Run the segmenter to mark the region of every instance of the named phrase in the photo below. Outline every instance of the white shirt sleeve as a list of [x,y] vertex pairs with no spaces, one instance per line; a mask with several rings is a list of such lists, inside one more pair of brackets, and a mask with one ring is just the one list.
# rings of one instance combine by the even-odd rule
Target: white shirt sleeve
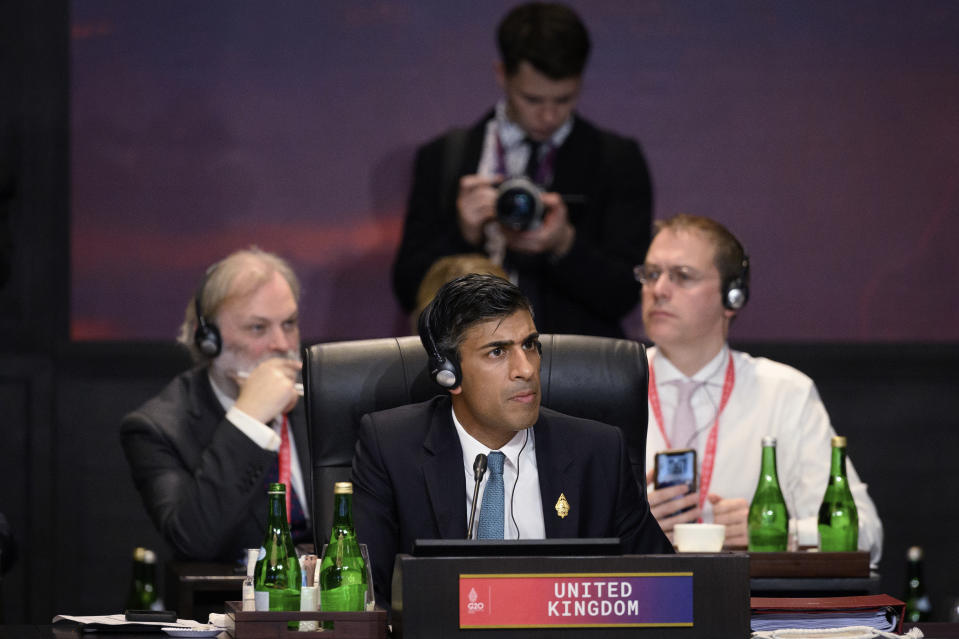
[[279,450],[281,443],[280,437],[272,428],[267,425],[262,423],[234,406],[227,411],[226,416],[227,420],[229,421],[261,448],[274,452]]
[[[816,545],[818,541],[818,513],[828,480],[831,461],[831,440],[835,433],[830,423],[828,415],[815,387],[811,385],[802,406],[796,428],[801,435],[796,447],[800,452],[798,465],[787,476],[785,489],[788,501],[790,494],[793,498],[800,545]],[[883,532],[882,525],[875,507],[867,492],[867,485],[860,480],[849,455],[847,459],[847,472],[851,492],[857,508],[859,524],[858,549],[870,552],[870,563],[877,565],[881,554]]]

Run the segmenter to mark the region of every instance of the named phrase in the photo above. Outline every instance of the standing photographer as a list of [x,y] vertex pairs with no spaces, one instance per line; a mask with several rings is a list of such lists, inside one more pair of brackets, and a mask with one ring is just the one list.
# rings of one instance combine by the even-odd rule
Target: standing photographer
[[[591,44],[587,31],[576,13],[561,4],[528,3],[515,8],[500,23],[497,40],[501,58],[494,69],[505,96],[470,129],[456,129],[422,147],[417,154],[402,242],[393,269],[394,291],[405,310],[412,311],[419,282],[433,262],[446,255],[482,251],[506,270],[531,301],[543,332],[622,336],[621,320],[638,302],[639,288],[632,275],[632,265],[641,262],[649,240],[652,192],[647,168],[637,142],[599,129],[574,113]],[[521,198],[525,205],[538,198],[542,205],[542,215],[513,226],[497,221],[497,189],[506,177],[525,176],[538,186]],[[501,198],[501,208],[509,206],[509,197]]]

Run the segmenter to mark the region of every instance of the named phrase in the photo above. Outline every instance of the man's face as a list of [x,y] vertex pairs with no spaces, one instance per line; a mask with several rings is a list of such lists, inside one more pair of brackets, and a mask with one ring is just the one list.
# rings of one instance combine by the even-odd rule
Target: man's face
[[284,357],[298,359],[300,342],[297,304],[289,285],[281,275],[275,272],[271,278],[249,295],[232,297],[222,304],[215,319],[220,330],[223,343],[223,351],[212,364],[229,377],[239,373],[249,373],[261,362],[272,357]]
[[520,310],[505,318],[488,320],[474,325],[467,330],[459,349],[462,378],[461,385],[451,391],[454,410],[459,421],[474,438],[493,449],[498,449],[512,438],[515,433],[533,425],[538,417],[540,402],[540,356],[536,329],[529,311]]
[[[642,315],[647,336],[657,345],[667,351],[672,348],[702,348],[707,351],[719,347],[725,339],[727,323],[734,313],[724,308],[721,301],[719,273],[714,263],[715,247],[705,235],[695,229],[675,231],[666,228],[654,237],[646,256],[645,267],[661,274],[655,282],[644,284],[642,290]],[[674,283],[669,277],[670,272],[680,281]]]
[[578,101],[582,80],[580,76],[554,80],[536,70],[529,62],[521,61],[514,75],[506,75],[501,62],[497,66],[497,79],[506,96],[508,117],[524,129],[529,137],[537,141],[544,141],[551,137],[570,116]]

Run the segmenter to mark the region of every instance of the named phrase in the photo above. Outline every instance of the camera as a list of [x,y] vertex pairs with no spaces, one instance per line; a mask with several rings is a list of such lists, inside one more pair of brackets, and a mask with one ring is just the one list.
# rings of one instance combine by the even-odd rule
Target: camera
[[541,189],[528,178],[520,176],[508,179],[501,183],[498,188],[496,202],[496,214],[498,219],[505,227],[520,231],[524,231],[538,227],[542,222],[544,214],[544,208]]

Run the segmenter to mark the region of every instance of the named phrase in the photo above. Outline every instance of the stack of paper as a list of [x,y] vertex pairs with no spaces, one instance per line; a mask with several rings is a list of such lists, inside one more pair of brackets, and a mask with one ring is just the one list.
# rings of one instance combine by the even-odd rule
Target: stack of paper
[[905,603],[887,595],[869,595],[865,596],[798,598],[765,598],[755,597],[751,599],[751,627],[754,632],[784,629],[818,629],[854,626],[865,626],[885,632],[900,632]]

